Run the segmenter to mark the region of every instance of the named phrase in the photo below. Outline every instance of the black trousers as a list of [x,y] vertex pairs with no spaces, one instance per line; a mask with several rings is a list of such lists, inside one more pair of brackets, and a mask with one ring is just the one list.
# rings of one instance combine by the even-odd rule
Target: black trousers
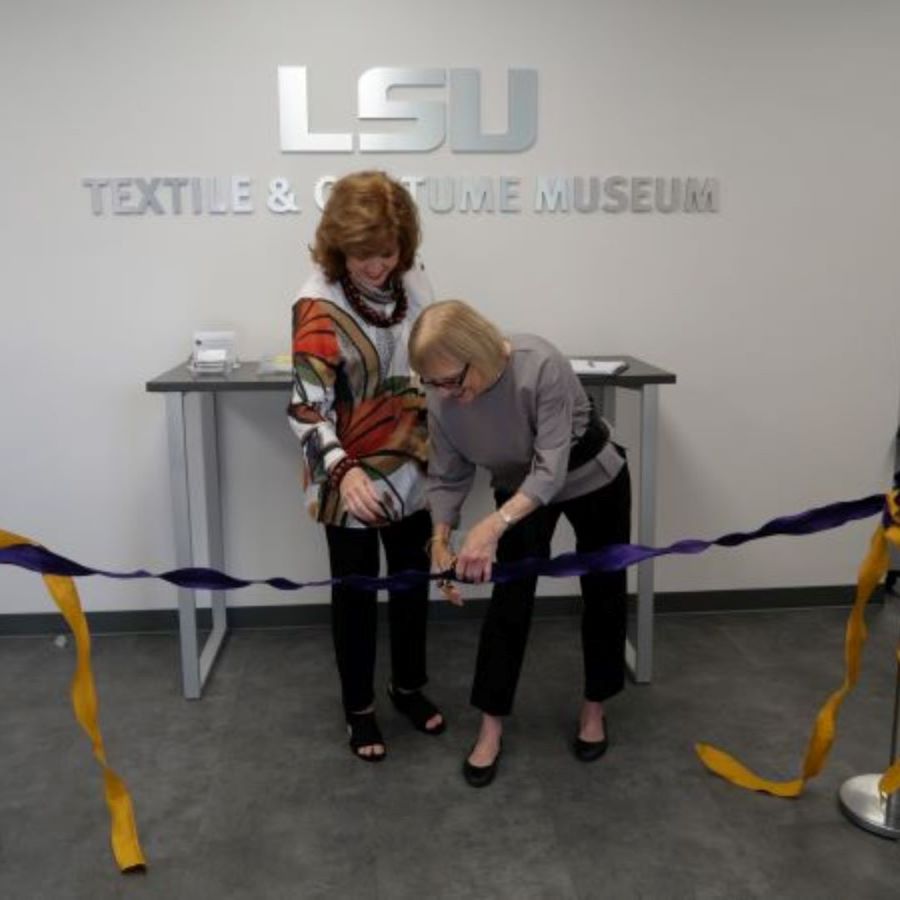
[[[325,526],[332,576],[336,577],[354,574],[377,576],[379,572],[379,538],[384,546],[388,574],[409,570],[430,571],[430,558],[424,547],[431,535],[431,520],[427,511],[421,511],[395,523],[377,528],[348,528]],[[366,709],[375,700],[373,687],[376,649],[377,619],[377,592],[334,586],[332,590],[331,617],[335,654],[341,682],[343,707],[347,713]],[[399,688],[413,691],[427,683],[426,658],[426,632],[429,590],[428,581],[411,590],[389,592],[388,610],[390,631],[392,683]]]
[[[612,482],[600,489],[573,499],[540,507],[503,534],[498,545],[497,558],[499,562],[509,562],[529,557],[549,558],[553,533],[561,515],[565,515],[575,531],[577,552],[593,551],[612,543],[628,543],[630,532],[631,488],[627,464]],[[481,632],[471,703],[487,714],[501,716],[511,712],[532,618],[537,579],[533,577],[495,585]],[[623,690],[625,677],[626,603],[627,582],[626,571],[590,574],[580,578],[583,600],[581,630],[584,670],[584,698],[591,701],[602,701]],[[509,498],[510,494],[497,492],[495,497],[498,507]]]

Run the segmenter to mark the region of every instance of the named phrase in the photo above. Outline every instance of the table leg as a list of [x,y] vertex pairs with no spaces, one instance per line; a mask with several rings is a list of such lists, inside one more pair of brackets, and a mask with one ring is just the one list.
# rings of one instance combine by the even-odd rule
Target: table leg
[[[644,385],[641,391],[641,403],[640,418],[641,438],[639,472],[640,483],[638,519],[638,543],[645,546],[656,546],[656,500],[658,421],[658,387],[654,385]],[[637,617],[635,658],[633,670],[635,681],[639,683],[650,683],[652,676],[653,660],[654,596],[654,560],[647,560],[638,564],[637,587]]]
[[[225,568],[218,453],[217,403],[216,394],[211,392],[193,394],[199,405],[198,417],[199,433],[198,488],[200,492],[198,504],[202,514],[199,521],[194,517],[195,536],[193,545],[201,547],[203,551],[201,564],[220,570]],[[212,617],[212,629],[201,652],[199,666],[201,686],[206,683],[227,633],[227,616],[226,591],[200,591],[197,595],[209,598]],[[195,534],[198,526],[202,529],[202,534]]]
[[[167,394],[167,409],[176,563],[178,567],[207,566],[220,569],[224,566],[224,553],[220,496],[215,394],[209,392]],[[227,633],[227,609],[225,591],[209,592],[178,588],[180,646],[182,669],[183,693],[186,699],[199,699]],[[212,629],[201,651],[199,647],[196,612],[198,597],[209,598],[212,615]]]
[[[166,407],[175,550],[176,568],[191,567],[194,563],[193,554],[187,450],[187,432],[185,412],[185,395],[181,393],[166,394]],[[201,682],[198,650],[196,616],[196,599],[192,590],[178,587],[179,629],[183,692],[185,699],[195,699],[201,696]]]
[[[656,386],[644,386],[640,389],[641,405],[640,441],[641,453],[639,465],[640,504],[638,518],[638,542],[644,544],[653,544],[655,530],[655,487],[656,421],[658,394]],[[625,650],[626,665],[637,683],[647,683],[651,680],[653,636],[653,562],[649,561],[638,565],[638,596],[635,640],[627,639]],[[605,385],[601,388],[602,416],[615,428],[617,413],[616,393],[617,389],[614,385]]]

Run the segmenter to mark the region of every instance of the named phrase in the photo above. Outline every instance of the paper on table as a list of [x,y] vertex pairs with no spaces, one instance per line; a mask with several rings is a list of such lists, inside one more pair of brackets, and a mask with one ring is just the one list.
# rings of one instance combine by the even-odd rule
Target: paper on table
[[627,368],[627,363],[623,360],[602,360],[583,358],[571,358],[570,362],[574,371],[578,374],[612,375],[621,372]]
[[284,354],[268,355],[262,356],[258,363],[257,374],[261,376],[268,375],[286,375],[292,373],[292,357],[290,353],[282,353]]

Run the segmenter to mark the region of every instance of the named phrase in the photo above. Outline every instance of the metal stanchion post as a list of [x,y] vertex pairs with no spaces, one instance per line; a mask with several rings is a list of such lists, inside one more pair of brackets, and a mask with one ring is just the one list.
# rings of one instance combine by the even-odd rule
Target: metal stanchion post
[[[876,834],[893,839],[900,839],[900,790],[886,799],[882,798],[878,786],[881,776],[877,774],[867,774],[853,777],[844,782],[839,791],[839,804],[845,815],[857,825]],[[897,759],[900,740],[900,647],[898,647],[898,664],[889,766]],[[885,588],[887,594],[900,595],[900,585],[897,578],[900,565],[900,550],[896,547],[891,547],[891,557],[894,563],[888,573]],[[895,450],[895,489],[900,489],[900,427],[897,428]]]
[[[900,791],[896,792],[885,800],[881,795],[878,786],[881,774],[866,774],[852,777],[843,783],[839,792],[839,804],[845,815],[857,825],[876,834],[893,839],[900,839]],[[900,730],[900,658],[898,658],[897,681],[895,693],[891,748],[889,766],[897,759]]]

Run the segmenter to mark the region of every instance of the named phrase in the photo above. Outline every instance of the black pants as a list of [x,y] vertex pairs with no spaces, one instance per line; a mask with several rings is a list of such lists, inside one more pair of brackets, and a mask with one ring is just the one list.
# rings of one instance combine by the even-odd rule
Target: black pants
[[[336,577],[354,574],[377,576],[379,572],[379,537],[383,545],[389,574],[409,570],[430,571],[430,558],[424,547],[431,535],[431,520],[427,511],[421,511],[393,524],[376,528],[348,528],[325,526],[332,576]],[[377,593],[335,585],[332,589],[331,617],[333,638],[345,712],[360,711],[372,704],[377,632]],[[390,629],[392,683],[399,688],[413,691],[426,684],[426,630],[428,607],[429,585],[424,581],[421,586],[409,590],[389,592],[388,610]]]
[[[629,542],[631,497],[630,477],[627,464],[611,483],[595,491],[573,499],[540,507],[504,533],[499,542],[497,556],[498,562],[510,562],[528,557],[549,558],[552,536],[560,515],[565,515],[575,531],[577,553],[597,550],[608,544]],[[495,585],[482,628],[470,703],[487,714],[501,716],[511,713],[531,622],[537,579],[533,577]],[[583,601],[581,631],[584,666],[584,698],[591,701],[602,701],[624,689],[625,671],[624,651],[626,635],[626,571],[590,574],[580,578]],[[495,494],[498,507],[511,496],[499,492]]]

